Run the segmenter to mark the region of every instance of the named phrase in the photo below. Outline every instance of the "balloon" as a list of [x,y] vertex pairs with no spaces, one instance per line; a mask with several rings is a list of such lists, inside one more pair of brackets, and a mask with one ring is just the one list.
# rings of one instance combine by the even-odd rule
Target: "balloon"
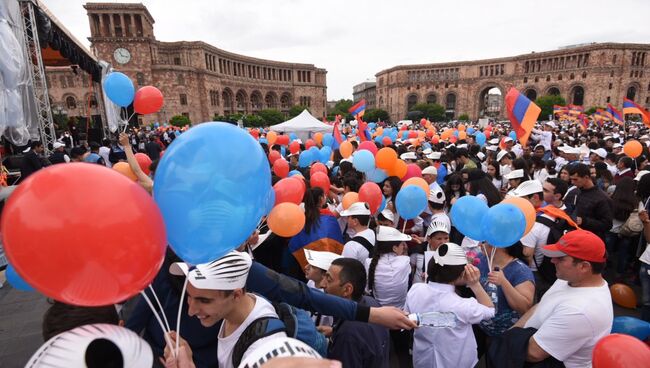
[[300,152],[300,144],[296,141],[294,141],[289,144],[289,149],[291,154],[296,154]]
[[650,323],[633,317],[627,316],[619,316],[614,318],[613,323],[612,329],[611,333],[620,333],[628,335],[633,336],[643,341],[650,337]]
[[272,187],[268,188],[268,189],[265,206],[264,215],[268,215],[271,211],[275,204],[275,193],[274,189]]
[[353,203],[359,202],[359,196],[357,192],[348,192],[343,196],[342,201],[342,205],[344,210],[349,208]]
[[471,127],[470,127],[466,129],[468,135],[469,133],[470,135],[475,133],[475,129]]
[[637,299],[635,293],[632,288],[624,284],[620,283],[615,283],[610,288],[610,294],[611,292],[613,302],[623,307],[632,309],[636,308],[637,304]]
[[509,133],[509,137],[512,138],[513,141],[516,141],[517,137],[516,133],[513,131],[512,131]]
[[277,140],[278,136],[276,132],[272,131],[270,131],[266,134],[266,138],[268,142],[269,146],[271,146],[275,144]]
[[332,149],[328,146],[323,146],[319,151],[319,161],[322,163],[326,163],[329,161],[332,154]]
[[259,142],[260,144],[264,143],[264,144],[268,145],[268,140],[265,138],[259,138]]
[[302,173],[299,171],[297,170],[293,170],[289,172],[288,177],[291,177],[296,175],[301,176],[302,176]]
[[305,147],[306,149],[310,149],[312,147],[316,146],[316,144],[313,139],[308,139],[305,143]]
[[376,153],[375,158],[377,168],[385,169],[385,170],[389,169],[394,166],[398,158],[396,151],[391,148],[386,147],[381,149]]
[[506,203],[500,203],[488,209],[480,224],[481,232],[484,238],[474,240],[484,240],[496,247],[506,247],[510,246],[522,238],[526,227],[526,220],[524,214],[519,208],[512,204]]
[[293,141],[297,139],[297,135],[294,133],[290,133],[289,136],[291,141]]
[[456,136],[452,136],[449,138],[449,142],[454,143],[458,142],[457,141],[457,137]]
[[305,191],[303,187],[304,183],[296,176],[294,176],[282,179],[276,183],[273,187],[275,194],[275,204],[276,206],[281,203],[288,202],[296,204],[300,204],[303,199]]
[[373,156],[378,152],[378,149],[376,145],[371,141],[363,141],[365,142],[361,142],[358,147],[358,150],[367,150],[371,152]]
[[341,153],[342,157],[347,158],[351,156],[354,149],[353,145],[349,142],[345,141],[340,144],[339,151]]
[[329,177],[325,174],[321,172],[316,172],[312,175],[310,175],[310,183],[311,187],[320,187],[324,192],[327,197],[328,193],[329,195],[330,183]]
[[623,147],[623,150],[626,155],[634,159],[638,157],[642,154],[642,151],[643,147],[641,143],[635,140],[631,140],[631,141],[626,142]]
[[158,112],[162,108],[164,101],[163,96],[160,90],[153,86],[146,86],[141,88],[136,92],[133,103],[134,111],[140,114],[150,114]]
[[143,153],[136,153],[135,156],[139,166],[143,172],[147,175],[151,174],[150,173],[150,169],[149,168],[152,162],[152,161],[149,157],[149,156]]
[[412,185],[415,185],[423,189],[428,196],[428,194],[430,189],[428,184],[423,178],[417,177],[413,177],[408,179],[402,184],[402,188]]
[[398,214],[403,218],[407,220],[415,218],[425,210],[427,205],[427,193],[417,186],[410,186],[402,189],[397,194],[395,203]]
[[312,152],[311,152],[307,150],[302,152],[301,152],[299,156],[299,167],[304,168],[309,167],[312,161],[313,161]]
[[314,175],[314,173],[320,172],[325,174],[327,175],[328,174],[328,170],[326,166],[324,164],[320,163],[316,163],[312,165],[310,169],[310,176]]
[[18,275],[12,265],[8,264],[6,270],[5,275],[7,280],[11,286],[15,289],[22,291],[34,291],[34,289],[22,278]]
[[372,182],[366,182],[360,187],[358,197],[358,201],[368,203],[371,213],[373,214],[377,213],[382,201],[383,196],[382,191],[376,183]]
[[526,223],[526,227],[524,233],[525,236],[532,228],[536,221],[536,212],[534,206],[527,200],[523,198],[519,197],[515,197],[509,196],[500,203],[506,203],[513,204],[521,210],[525,217]]
[[333,133],[326,133],[325,135],[324,133],[322,140],[322,144],[325,146],[332,147],[334,143],[335,140],[332,134]]
[[650,360],[650,348],[641,341],[631,336],[621,334],[613,333],[602,338],[594,347],[592,354],[592,362],[593,368],[617,368],[640,367],[646,366]]
[[268,157],[269,162],[272,166],[275,162],[275,161],[282,158],[281,153],[275,150],[270,150]]
[[476,143],[479,144],[482,148],[485,144],[487,139],[486,135],[482,132],[477,132],[475,136]]
[[386,205],[386,199],[382,194],[382,201],[378,210],[379,213],[383,211],[385,209]]
[[173,141],[155,173],[154,196],[165,218],[171,247],[180,258],[191,264],[205,263],[217,259],[243,243],[254,231],[264,213],[268,190],[271,185],[271,174],[269,164],[262,148],[251,136],[232,124],[220,122],[209,122],[196,125]]
[[440,139],[440,136],[436,135],[435,134],[432,138],[431,142],[434,144],[438,144]]
[[461,140],[463,140],[467,138],[467,133],[464,131],[460,131],[458,134],[458,138]]
[[420,168],[417,164],[408,164],[406,174],[401,178],[403,181],[407,180],[411,178],[422,177],[422,171]]
[[391,137],[385,136],[382,139],[382,143],[384,146],[388,146],[392,144],[393,143]]
[[488,210],[488,206],[484,201],[477,197],[469,195],[458,198],[451,208],[450,217],[452,224],[459,232],[468,237],[475,240],[483,240],[483,237],[481,229],[481,223]]
[[283,237],[291,237],[296,235],[301,231],[305,224],[305,217],[304,213],[298,205],[293,203],[281,203],[274,207],[268,217],[267,222],[269,229],[276,234]]
[[293,176],[293,180],[294,179],[300,183],[302,190],[301,188],[301,192],[304,198],[304,193],[306,193],[307,187],[307,185],[305,181],[306,180],[304,176],[302,174],[300,175]]
[[131,169],[128,163],[126,162],[118,162],[112,166],[112,169],[124,175],[130,179],[134,181],[138,180],[135,174]]
[[275,143],[282,146],[285,146],[289,144],[289,136],[285,135],[278,135]]
[[353,158],[353,166],[358,170],[362,172],[367,172],[373,170],[375,167],[375,160],[373,155],[371,151],[365,150],[359,150],[354,153]]
[[249,132],[256,140],[259,139],[259,133],[257,129],[250,129]]
[[[54,165],[38,171],[25,180],[14,191],[5,206],[2,218],[4,249],[10,263],[29,285],[49,297],[69,304],[87,306],[99,306],[113,304],[130,298],[151,283],[161,267],[167,242],[164,223],[160,212],[150,195],[139,186],[118,173],[103,166],[83,163],[73,163],[64,165]],[[62,212],[62,203],[68,210]]]
[[403,160],[400,159],[396,160],[395,165],[390,169],[386,171],[389,176],[395,176],[399,178],[401,178],[405,176],[407,172],[407,165]]
[[322,143],[323,135],[322,133],[318,132],[314,134],[313,138],[316,143],[320,145]]
[[103,89],[107,96],[112,102],[121,107],[127,107],[133,102],[135,94],[135,89],[131,80],[125,74],[118,72],[112,72],[106,76],[103,85]]
[[273,164],[273,171],[278,177],[283,178],[287,177],[288,174],[290,170],[289,165],[287,161],[283,159],[277,159]]
[[384,181],[388,176],[384,170],[382,169],[376,168],[366,173],[366,176],[368,180],[373,182],[376,183],[380,183]]
[[460,131],[464,131],[466,130],[466,126],[463,124],[459,124],[458,126],[458,130]]

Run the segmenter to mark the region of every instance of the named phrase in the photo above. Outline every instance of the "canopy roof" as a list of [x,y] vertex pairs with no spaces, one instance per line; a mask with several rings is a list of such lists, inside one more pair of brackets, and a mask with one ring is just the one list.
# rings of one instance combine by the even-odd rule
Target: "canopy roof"
[[300,114],[293,118],[280,124],[269,127],[272,131],[288,133],[306,133],[304,134],[321,132],[322,133],[331,133],[333,128],[333,127],[320,121],[314,117],[305,109]]

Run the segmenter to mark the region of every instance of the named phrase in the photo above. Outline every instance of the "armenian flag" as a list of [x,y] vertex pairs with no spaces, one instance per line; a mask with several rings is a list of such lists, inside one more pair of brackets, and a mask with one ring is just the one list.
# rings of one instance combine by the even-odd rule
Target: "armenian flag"
[[584,108],[583,106],[570,104],[569,106],[568,104],[568,113],[572,115],[578,116],[584,113]]
[[624,98],[623,107],[623,114],[637,114],[641,115],[644,124],[650,127],[650,113],[642,107],[631,100],[627,98]]
[[505,98],[507,112],[512,126],[522,146],[526,146],[527,141],[534,127],[538,117],[541,112],[540,107],[535,104],[522,94],[515,88],[511,87]]
[[611,116],[611,120],[617,124],[622,125],[624,125],[624,121],[623,114],[615,108],[610,104],[608,104],[607,107],[607,111],[610,115]]
[[351,107],[348,111],[351,114],[356,118],[362,117],[364,115],[366,107],[366,100],[362,99]]
[[368,128],[368,124],[362,120],[360,116],[359,116],[357,120],[358,126],[358,130],[357,134],[360,138],[360,142],[368,141],[372,139],[371,135]]
[[332,149],[338,149],[343,141],[343,138],[339,128],[340,119],[340,115],[336,115],[336,117],[335,121],[333,125],[333,131],[334,143],[332,147]]
[[317,226],[313,226],[308,233],[305,228],[299,233],[290,239],[288,246],[290,253],[291,252],[303,269],[307,263],[304,253],[304,249],[320,251],[329,251],[337,254],[341,254],[343,249],[343,238],[341,230],[337,220],[332,213],[327,210],[321,210],[320,218]]
[[578,115],[578,119],[579,125],[582,131],[582,132],[586,131],[589,124],[589,120],[587,116],[583,114],[579,114],[581,115]]
[[562,115],[567,113],[568,111],[568,107],[560,105],[553,105],[553,114],[556,115]]

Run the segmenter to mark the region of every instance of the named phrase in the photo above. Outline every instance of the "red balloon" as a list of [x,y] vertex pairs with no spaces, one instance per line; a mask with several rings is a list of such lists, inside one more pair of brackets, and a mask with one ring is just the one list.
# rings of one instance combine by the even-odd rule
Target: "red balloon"
[[405,124],[401,126],[400,129],[402,131],[409,129],[407,128],[409,127]]
[[135,157],[140,167],[145,174],[148,175],[150,174],[150,170],[149,168],[152,162],[152,161],[149,157],[149,156],[143,153],[137,153],[136,152]]
[[279,145],[285,146],[289,144],[289,141],[290,139],[288,135],[279,135],[277,138],[275,143]]
[[407,171],[405,176],[401,178],[403,182],[404,181],[414,177],[422,177],[422,172],[420,168],[417,164],[408,164],[407,167]]
[[308,149],[316,145],[315,141],[312,139],[308,139],[305,143],[305,148]]
[[135,112],[142,114],[148,114],[155,113],[159,111],[163,105],[163,96],[161,92],[156,87],[150,86],[146,86],[141,88],[136,92],[133,103]]
[[275,162],[277,160],[281,158],[281,156],[280,152],[274,150],[270,150],[268,157],[270,163],[272,166]]
[[415,131],[410,130],[408,134],[408,138],[416,138],[418,137],[418,133]]
[[301,179],[290,177],[284,178],[277,182],[273,187],[275,194],[275,205],[278,205],[280,203],[289,202],[299,204],[302,202],[305,190],[304,187],[304,183],[301,183]]
[[320,187],[324,192],[326,196],[329,192],[330,186],[330,182],[329,177],[325,174],[321,172],[316,172],[312,174],[314,175],[310,175],[310,185],[313,187]]
[[252,129],[248,132],[256,139],[260,138],[259,137],[259,133],[257,129]]
[[457,141],[457,137],[453,135],[449,138],[449,140],[451,143],[455,143]]
[[310,177],[314,175],[314,173],[320,172],[325,174],[326,176],[328,173],[327,167],[324,164],[320,163],[316,163],[312,165],[310,169]]
[[378,151],[378,149],[376,145],[371,141],[363,141],[365,142],[361,142],[358,147],[358,150],[366,150],[370,151],[373,155],[374,157]]
[[291,154],[296,154],[300,152],[300,144],[296,141],[294,141],[289,144],[289,149]]
[[64,165],[54,165],[38,171],[19,185],[7,201],[2,218],[4,248],[10,262],[16,270],[29,284],[48,297],[74,305],[89,306],[101,306],[117,303],[133,296],[150,284],[162,265],[167,241],[162,215],[150,195],[138,185],[120,173],[102,166],[82,163],[73,163]]
[[368,203],[371,213],[375,214],[378,210],[381,205],[382,201],[382,192],[380,188],[376,183],[372,182],[365,182],[360,188],[358,193],[359,197],[359,201]]
[[593,368],[616,368],[639,367],[646,366],[650,360],[650,348],[640,340],[632,336],[615,333],[602,337],[594,347],[592,354],[592,360]]
[[389,137],[386,136],[382,138],[382,143],[384,146],[388,146],[392,144],[392,139]]
[[290,170],[289,165],[287,161],[283,159],[277,159],[273,164],[273,171],[278,177],[283,178],[287,177],[288,174]]

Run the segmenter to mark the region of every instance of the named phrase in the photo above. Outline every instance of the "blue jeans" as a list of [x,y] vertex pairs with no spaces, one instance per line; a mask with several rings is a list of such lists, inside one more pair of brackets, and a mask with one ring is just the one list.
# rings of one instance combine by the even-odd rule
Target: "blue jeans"
[[640,267],[639,276],[641,284],[642,290],[641,288],[642,296],[641,294],[642,304],[641,319],[645,321],[650,322],[650,265],[640,261],[641,266]]
[[629,261],[629,250],[631,242],[631,238],[627,237],[619,237],[619,234],[607,232],[605,237],[605,241],[608,254],[611,256],[615,252],[617,253],[616,272],[617,276],[624,273]]

